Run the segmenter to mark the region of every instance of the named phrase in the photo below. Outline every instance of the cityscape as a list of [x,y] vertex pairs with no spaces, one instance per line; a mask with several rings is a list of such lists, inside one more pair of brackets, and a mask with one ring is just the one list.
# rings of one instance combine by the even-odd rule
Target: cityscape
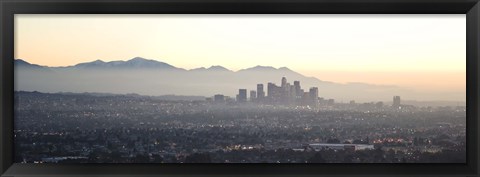
[[219,93],[201,100],[180,100],[134,94],[78,93],[51,93],[15,91],[15,150],[15,161],[19,163],[466,163],[466,106],[418,106],[403,104],[400,96],[392,95],[392,104],[379,101],[358,103],[354,100],[345,103],[322,97],[322,92],[316,87],[302,89],[300,81],[288,82],[286,77],[282,77],[280,86],[271,81],[267,84],[266,91],[262,83],[256,84],[256,90],[239,89],[235,98]]
[[379,15],[289,14],[279,15],[259,14],[203,15],[179,14],[103,15],[70,14],[66,19],[64,14],[16,14],[15,19],[14,94],[14,162],[20,163],[285,163],[466,163],[466,83],[466,16],[461,14],[427,15]]
[[[245,103],[250,102],[248,103],[279,106],[294,106],[292,107],[306,106],[311,109],[317,110],[321,107],[330,106],[335,106],[335,99],[326,99],[322,97],[319,97],[319,92],[318,87],[311,87],[307,93],[301,86],[300,81],[294,81],[293,85],[287,82],[287,77],[281,77],[281,86],[277,86],[275,83],[269,82],[267,89],[268,96],[265,93],[263,84],[256,84],[256,91],[251,89],[249,98],[247,98],[248,89],[239,89],[235,99],[229,97],[221,94],[217,94],[210,98],[206,98],[206,102],[213,102],[217,104],[224,104],[228,102]],[[402,105],[400,96],[393,96],[393,101],[391,107],[394,110],[409,109],[415,108],[413,105]],[[384,108],[384,103],[381,101],[377,102],[374,102],[363,104],[378,108]],[[349,105],[356,105],[354,100],[350,100]]]
[[[282,76],[281,87],[271,82],[268,83],[267,90],[268,95],[265,94],[264,88],[264,84],[257,84],[256,90],[250,90],[250,96],[248,101],[255,103],[277,105],[310,106],[314,108],[318,107],[319,103],[324,101],[323,98],[318,98],[318,87],[311,87],[307,93],[301,88],[300,81],[294,81],[294,84],[292,85],[288,83],[286,78]],[[236,102],[243,103],[247,102],[247,89],[240,89],[236,97]],[[225,95],[218,94],[213,97],[213,101],[216,103],[221,103],[226,101]],[[335,100],[331,99],[327,102],[332,102]],[[207,98],[207,101],[212,101],[212,100]]]

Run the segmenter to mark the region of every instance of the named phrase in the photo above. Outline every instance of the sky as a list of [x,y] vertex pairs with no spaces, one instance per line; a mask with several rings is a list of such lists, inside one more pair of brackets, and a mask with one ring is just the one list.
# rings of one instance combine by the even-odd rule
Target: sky
[[343,83],[360,82],[381,85],[395,85],[419,91],[444,92],[465,92],[466,74],[466,19],[464,14],[421,15],[321,15],[190,15],[185,14],[131,15],[65,15],[15,14],[15,58],[22,59],[35,64],[50,66],[67,66],[99,59],[104,61],[127,60],[136,57],[142,57],[165,62],[177,67],[188,69],[220,65],[234,71],[259,65],[277,67],[287,67],[306,76],[316,77],[321,80]]

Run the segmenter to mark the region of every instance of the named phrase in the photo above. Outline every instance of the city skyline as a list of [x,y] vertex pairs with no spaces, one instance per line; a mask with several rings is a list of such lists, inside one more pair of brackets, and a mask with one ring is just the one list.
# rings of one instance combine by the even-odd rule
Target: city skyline
[[101,164],[170,163],[329,163],[451,163],[466,164],[467,158],[466,55],[465,14],[439,15],[310,15],[166,14],[132,15],[68,14],[17,14],[14,19],[15,27],[13,134],[13,153],[10,158],[16,163]]
[[[200,68],[187,70],[173,66],[167,63],[161,62],[154,60],[136,57],[127,61],[120,61],[104,62],[99,60],[63,67],[55,67],[41,66],[19,59],[14,62],[20,75],[17,79],[21,83],[31,85],[26,87],[24,86],[16,87],[17,90],[49,92],[94,92],[115,93],[119,94],[132,93],[155,96],[172,94],[177,95],[202,96],[208,97],[210,94],[217,93],[214,90],[224,93],[229,93],[225,96],[233,96],[235,86],[254,90],[252,86],[248,87],[248,85],[259,82],[264,82],[265,86],[275,85],[278,78],[290,75],[296,83],[301,80],[308,81],[306,86],[309,88],[314,87],[319,87],[325,97],[337,99],[340,101],[347,101],[354,100],[362,102],[381,101],[388,101],[393,94],[404,95],[411,100],[426,101],[456,101],[454,100],[442,99],[443,97],[420,95],[414,93],[397,86],[370,85],[367,83],[352,83],[344,85],[332,82],[326,82],[317,78],[307,77],[286,67],[276,68],[268,66],[257,66],[236,71],[233,71],[218,65],[207,68]],[[45,83],[37,80],[27,81],[34,77],[40,77],[46,81],[55,76],[48,74],[52,71],[58,74],[64,81],[56,83],[64,83],[80,81],[79,86],[83,87],[81,83],[86,81],[78,80],[77,75],[84,75],[87,73],[104,75],[108,73],[114,77],[124,75],[129,77],[135,75],[145,80],[147,76],[152,75],[176,76],[178,78],[170,81],[165,80],[163,81],[153,78],[152,82],[168,84],[177,83],[172,85],[178,88],[186,83],[197,82],[189,79],[182,81],[180,75],[191,75],[197,79],[209,79],[204,77],[209,77],[220,74],[227,77],[218,77],[224,82],[219,85],[230,85],[229,87],[218,90],[217,83],[211,83],[209,90],[214,92],[194,92],[186,90],[180,93],[177,89],[172,92],[151,92],[147,93],[142,89],[134,89],[127,92],[117,92],[118,88],[113,90],[107,90],[99,91],[98,88],[106,87],[97,85],[89,90],[76,89],[72,90],[64,86],[57,86],[49,85],[57,91],[49,91],[44,89],[36,90],[39,88],[44,88],[43,84],[30,84],[30,82]],[[344,94],[349,91],[334,91],[336,87],[346,89],[360,93],[370,90],[375,90],[379,93],[383,92],[383,97],[364,97],[359,99],[358,94],[344,97],[337,94]],[[109,77],[98,80],[101,82],[115,84]],[[254,79],[246,79],[253,76],[260,77],[266,74],[270,79],[263,78],[258,80]],[[281,80],[281,87],[285,90],[284,80]],[[451,95],[450,98],[462,98],[457,95]],[[197,84],[205,85],[204,81]],[[88,75],[85,79],[95,81],[91,79],[87,79]],[[39,71],[48,71],[46,72],[38,72]]]
[[[292,86],[286,77],[281,77],[281,85],[277,86],[274,81],[269,81],[267,85],[267,92],[265,92],[263,83],[256,84],[256,89],[249,90],[244,88],[239,88],[238,93],[235,98],[235,102],[240,104],[251,103],[260,105],[285,106],[291,106],[295,107],[302,106],[307,106],[313,109],[318,109],[321,107],[330,106],[330,107],[336,104],[335,99],[322,97],[319,93],[318,87],[302,88],[301,81],[295,80]],[[205,99],[208,102],[218,104],[224,104],[233,100],[231,97],[219,93]],[[394,110],[400,110],[404,107],[415,107],[412,105],[401,104],[401,96],[394,95],[391,107]],[[363,103],[366,104],[375,105],[375,108],[380,109],[384,108],[384,101],[372,101]],[[352,106],[357,104],[356,100],[350,100],[348,105]],[[250,91],[250,95],[246,96],[248,91]]]
[[[287,67],[304,75],[338,83],[359,82],[382,85],[395,85],[421,92],[465,92],[465,34],[465,15],[389,15],[385,16],[367,15],[350,16],[346,15],[228,15],[224,16],[206,15],[140,15],[136,16],[114,15],[17,15],[15,19],[16,26],[15,57],[39,64],[51,66],[63,66],[100,59],[106,61],[122,60],[137,56],[154,59],[187,69],[219,65],[235,71],[257,65],[278,67]],[[45,37],[49,37],[48,43],[43,42]],[[350,30],[353,25],[356,30]]]
[[[210,101],[171,101],[153,97],[133,95],[102,95],[62,93],[52,94],[37,92],[15,92],[15,99],[18,103],[15,108],[15,142],[15,162],[20,163],[464,163],[466,156],[466,106],[441,107],[404,105],[396,96],[392,105],[380,102],[374,103],[322,103],[318,107],[247,103],[244,99],[221,103]],[[246,94],[244,88],[240,90],[244,98]],[[223,96],[215,94],[215,99]]]

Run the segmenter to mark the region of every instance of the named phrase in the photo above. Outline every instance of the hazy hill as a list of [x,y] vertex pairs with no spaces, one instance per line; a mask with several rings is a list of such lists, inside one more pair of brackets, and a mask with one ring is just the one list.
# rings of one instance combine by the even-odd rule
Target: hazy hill
[[[390,101],[394,95],[400,95],[404,98],[412,99],[437,100],[439,94],[429,93],[420,93],[395,86],[386,86],[361,83],[354,83],[342,84],[324,81],[313,77],[308,77],[284,67],[276,68],[269,66],[257,66],[236,71],[232,71],[222,66],[212,66],[208,68],[200,68],[189,70],[179,68],[163,62],[137,57],[127,61],[119,61],[105,62],[100,60],[63,67],[47,67],[29,63],[23,60],[15,60],[16,79],[15,84],[16,90],[48,92],[75,92],[79,93],[88,92],[115,93],[119,94],[132,93],[155,96],[164,95],[180,95],[211,96],[215,94],[223,94],[234,97],[238,92],[238,88],[244,88],[249,90],[256,89],[256,84],[260,83],[264,84],[264,90],[267,91],[267,83],[272,82],[280,85],[281,78],[285,76],[292,85],[294,80],[300,81],[302,88],[308,91],[309,87],[319,87],[319,97],[332,98],[341,101],[355,100],[359,102],[382,101]],[[452,99],[459,98],[458,94],[451,94]]]
[[177,68],[175,67],[166,63],[157,61],[156,60],[146,59],[140,57],[136,57],[127,61],[117,61],[105,62],[101,60],[97,60],[92,62],[80,63],[73,66],[63,67],[60,68],[75,69],[86,69],[90,70],[101,69],[121,70],[130,69],[153,70],[183,70],[185,69]]
[[31,70],[37,71],[50,72],[51,70],[47,67],[42,66],[34,64],[31,64],[21,59],[16,59],[14,64],[16,68],[17,69],[21,69],[22,71]]

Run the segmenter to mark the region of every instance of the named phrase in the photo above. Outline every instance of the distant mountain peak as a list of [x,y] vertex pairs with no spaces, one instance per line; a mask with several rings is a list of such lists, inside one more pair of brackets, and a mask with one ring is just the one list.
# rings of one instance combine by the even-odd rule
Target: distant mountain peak
[[143,58],[141,57],[136,57],[131,59],[126,61],[124,61],[128,63],[129,62],[146,62],[159,63],[163,63],[165,62],[161,62],[156,60]]
[[148,60],[142,57],[137,57],[139,56],[135,57],[129,60]]
[[271,66],[264,66],[258,65],[254,67],[253,67],[240,70],[239,71],[239,72],[252,71],[273,71],[277,70],[277,69]]
[[34,64],[32,64],[22,59],[15,59],[14,62],[15,65],[20,66],[33,66],[42,67],[42,66]]
[[30,63],[22,59],[15,59],[15,64],[30,64]]
[[218,65],[214,65],[210,66],[207,70],[214,71],[230,71],[230,70],[222,66]]
[[125,62],[155,62],[164,63],[156,60],[148,59],[141,57],[135,57]]
[[200,67],[198,68],[191,69],[188,71],[203,71],[207,69],[204,67]]
[[92,68],[113,69],[180,69],[173,66],[169,64],[155,60],[142,58],[143,57],[136,57],[129,60],[125,61],[120,60],[116,61],[105,62],[101,60],[96,60],[91,62],[81,63],[78,64],[73,67],[87,69]]
[[271,66],[267,66],[257,65],[257,66],[250,68],[247,69],[277,69]]
[[278,68],[278,70],[292,71],[292,70],[286,67],[282,67]]
[[16,67],[31,68],[29,69],[41,70],[45,70],[48,68],[46,67],[35,64],[32,64],[22,59],[16,59],[14,60],[14,64]]

